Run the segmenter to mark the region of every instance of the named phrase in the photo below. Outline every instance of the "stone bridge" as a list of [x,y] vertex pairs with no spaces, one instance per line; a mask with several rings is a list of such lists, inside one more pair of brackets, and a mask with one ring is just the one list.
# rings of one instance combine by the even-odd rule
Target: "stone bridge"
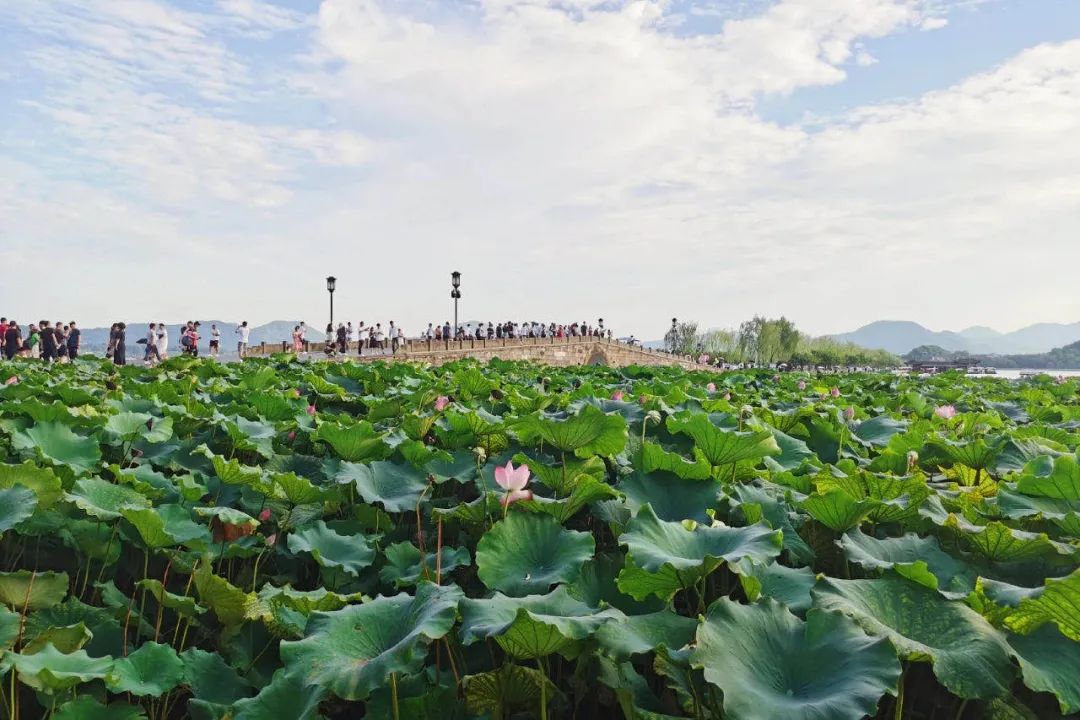
[[[357,343],[349,343],[349,359],[356,361],[413,361],[437,365],[467,357],[475,358],[483,362],[496,358],[507,360],[525,360],[552,366],[603,365],[618,367],[632,365],[679,366],[688,369],[702,369],[706,367],[690,359],[612,339],[593,337],[565,337],[560,338],[471,339],[457,340],[406,340],[393,355],[365,349],[363,355],[357,356]],[[271,353],[289,351],[290,343],[262,343],[249,349],[249,355],[267,355]],[[314,355],[322,352],[322,343],[310,343],[310,350]]]

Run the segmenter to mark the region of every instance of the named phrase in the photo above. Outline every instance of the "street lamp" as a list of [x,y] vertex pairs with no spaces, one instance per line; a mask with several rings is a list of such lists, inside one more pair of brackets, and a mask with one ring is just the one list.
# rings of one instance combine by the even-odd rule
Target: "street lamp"
[[452,286],[451,297],[454,301],[454,338],[458,338],[458,301],[461,297],[461,293],[459,289],[461,280],[461,274],[458,270],[451,273]]
[[336,279],[333,275],[326,278],[326,284],[330,299],[330,326],[333,327],[333,294],[336,288]]

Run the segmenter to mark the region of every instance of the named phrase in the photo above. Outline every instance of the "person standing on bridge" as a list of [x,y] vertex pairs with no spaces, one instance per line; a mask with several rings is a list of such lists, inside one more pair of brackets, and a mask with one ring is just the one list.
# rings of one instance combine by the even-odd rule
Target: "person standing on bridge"
[[292,334],[292,346],[295,354],[300,355],[303,351],[303,337],[301,331],[300,325],[295,325]]
[[250,337],[250,328],[247,321],[245,320],[237,327],[235,331],[238,336],[237,347],[237,352],[241,360],[245,360]]

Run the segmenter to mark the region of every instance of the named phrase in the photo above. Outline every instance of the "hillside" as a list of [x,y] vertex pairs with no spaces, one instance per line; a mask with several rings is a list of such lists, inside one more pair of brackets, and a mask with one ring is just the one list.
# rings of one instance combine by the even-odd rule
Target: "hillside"
[[1080,322],[1067,324],[1053,323],[1041,323],[1032,325],[1007,333],[1002,333],[991,328],[982,326],[969,327],[959,332],[949,331],[934,331],[912,321],[877,321],[850,332],[830,336],[840,341],[851,342],[867,348],[881,348],[897,354],[903,354],[922,346],[937,346],[949,351],[963,351],[974,354],[1033,354],[1044,353],[1080,341]]
[[1045,353],[1017,354],[973,354],[966,351],[951,351],[936,345],[925,345],[914,348],[903,356],[906,362],[916,362],[934,360],[952,360],[974,356],[982,365],[1002,369],[1012,369],[1021,368],[1025,369],[1070,370],[1080,369],[1080,341],[1069,345],[1053,349]]

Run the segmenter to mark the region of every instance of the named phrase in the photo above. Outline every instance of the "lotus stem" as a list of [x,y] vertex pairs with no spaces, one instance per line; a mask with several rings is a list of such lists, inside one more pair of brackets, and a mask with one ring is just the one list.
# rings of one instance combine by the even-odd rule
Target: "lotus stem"
[[962,720],[963,715],[967,705],[969,701],[968,699],[963,699],[959,706],[959,707],[955,716],[955,720]]
[[[145,586],[141,588],[140,611],[139,621],[137,624],[137,636],[142,632],[141,623],[144,615],[147,590],[146,590]],[[148,549],[144,549],[143,578],[145,581],[148,577],[148,561],[149,553]],[[134,592],[132,598],[134,601]]]
[[442,569],[441,556],[443,529],[443,520],[440,515],[437,525],[437,539],[436,562],[436,585],[441,585],[441,577]]
[[537,658],[537,664],[541,674],[540,683],[540,720],[547,720],[547,692],[546,688],[548,680],[545,664],[541,658]]
[[901,673],[898,682],[898,691],[894,709],[894,720],[902,720],[904,710],[905,688],[905,678],[907,670],[906,664],[903,664]]
[[400,720],[400,716],[397,685],[396,673],[391,673],[390,678],[391,686],[392,715],[394,720]]

